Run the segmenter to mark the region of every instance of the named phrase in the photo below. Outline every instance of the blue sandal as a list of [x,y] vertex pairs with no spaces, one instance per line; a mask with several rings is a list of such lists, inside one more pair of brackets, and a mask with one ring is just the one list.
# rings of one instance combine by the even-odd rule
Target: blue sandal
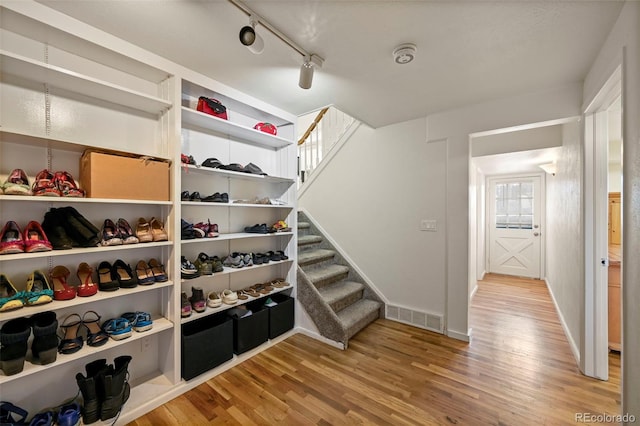
[[9,402],[1,401],[0,404],[0,424],[5,425],[26,425],[26,419],[28,415],[27,411]]
[[119,318],[109,319],[103,323],[102,327],[103,331],[107,333],[112,339],[117,340],[122,340],[127,338],[132,335],[132,328],[130,322],[126,319],[121,317]]
[[151,329],[153,324],[150,314],[145,312],[135,311],[137,312],[129,312],[122,314],[122,317],[128,320],[131,324],[133,328],[136,332],[143,332]]

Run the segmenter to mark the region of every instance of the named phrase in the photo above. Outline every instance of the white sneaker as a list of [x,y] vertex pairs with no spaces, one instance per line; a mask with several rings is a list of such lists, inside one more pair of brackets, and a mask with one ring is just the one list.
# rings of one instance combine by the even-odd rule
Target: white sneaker
[[222,301],[226,304],[232,305],[237,303],[238,297],[236,292],[228,289],[226,289],[221,293]]
[[220,307],[222,304],[222,300],[219,295],[215,292],[211,291],[208,295],[207,300],[207,305],[212,308]]

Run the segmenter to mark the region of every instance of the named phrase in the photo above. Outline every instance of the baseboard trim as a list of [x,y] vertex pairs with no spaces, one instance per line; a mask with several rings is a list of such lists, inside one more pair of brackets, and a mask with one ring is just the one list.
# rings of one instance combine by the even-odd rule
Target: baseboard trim
[[476,283],[473,288],[470,294],[469,301],[471,301],[477,292],[479,287],[478,287],[477,283]]
[[296,327],[295,331],[300,334],[303,334],[314,339],[341,350],[345,350],[345,347],[343,343],[332,340],[320,335],[320,334],[311,331],[307,329]]
[[454,339],[459,340],[466,342],[470,342],[472,334],[472,329],[470,328],[467,333],[463,333],[453,330],[447,330],[446,333],[447,336]]
[[557,302],[554,294],[547,278],[545,277],[544,281],[551,296],[555,309],[557,313],[563,329],[565,336],[567,339],[571,350],[578,367],[580,368],[581,363],[580,359],[581,359],[579,350],[570,332]]

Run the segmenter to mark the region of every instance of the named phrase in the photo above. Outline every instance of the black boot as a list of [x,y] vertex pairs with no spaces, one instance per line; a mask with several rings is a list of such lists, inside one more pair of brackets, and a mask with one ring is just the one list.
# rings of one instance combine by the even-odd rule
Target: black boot
[[88,424],[96,422],[100,419],[100,415],[101,403],[104,397],[100,398],[98,390],[98,376],[103,375],[107,368],[106,359],[98,359],[86,365],[85,367],[87,375],[86,378],[79,372],[76,376],[76,380],[83,397],[82,415],[84,424]]
[[63,224],[68,235],[72,237],[81,247],[94,247],[100,244],[100,230],[88,220],[78,212],[75,208],[68,206],[60,209],[65,219]]
[[23,370],[26,352],[28,347],[27,342],[31,333],[31,323],[29,319],[23,317],[10,320],[3,324],[0,330],[0,342],[1,346],[0,355],[0,367],[7,376],[19,373]]
[[98,376],[98,395],[103,394],[104,398],[100,410],[100,417],[102,421],[112,418],[118,414],[124,404],[128,400],[130,393],[130,387],[127,381],[128,371],[128,365],[133,357],[130,356],[121,356],[114,359],[114,365],[108,365],[104,373]]
[[41,364],[44,365],[54,362],[56,360],[58,351],[58,338],[56,333],[58,328],[58,323],[55,312],[48,311],[32,315],[31,320],[34,336],[31,348],[34,358],[39,358]]
[[54,250],[59,250],[70,249],[78,245],[66,232],[63,225],[64,219],[61,209],[51,208],[46,214],[42,223],[42,227],[52,245]]

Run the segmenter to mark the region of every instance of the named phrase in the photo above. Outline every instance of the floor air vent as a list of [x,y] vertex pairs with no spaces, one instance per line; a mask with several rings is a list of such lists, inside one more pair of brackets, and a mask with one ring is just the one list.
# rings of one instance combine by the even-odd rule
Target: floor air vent
[[441,316],[430,314],[423,312],[392,305],[387,305],[386,310],[386,319],[394,320],[439,333],[443,333],[443,322]]

